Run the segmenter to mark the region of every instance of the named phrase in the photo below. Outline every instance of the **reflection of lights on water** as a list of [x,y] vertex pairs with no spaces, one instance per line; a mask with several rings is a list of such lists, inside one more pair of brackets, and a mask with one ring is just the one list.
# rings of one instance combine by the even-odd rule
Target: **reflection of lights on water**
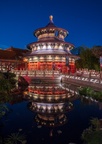
[[36,122],[40,125],[42,125],[52,127],[59,126],[65,124],[67,121],[67,117],[63,114],[50,117],[51,116],[45,116],[37,114],[35,118]]
[[[51,85],[36,85],[34,86],[30,85],[28,91],[29,89],[28,95],[30,95],[28,99],[31,101],[28,106],[30,110],[37,113],[38,117],[36,117],[36,122],[42,125],[53,127],[62,125],[66,123],[67,119],[68,118],[64,115],[62,114],[71,110],[72,110],[73,106],[73,104],[67,101],[69,98],[73,96],[74,92],[66,88],[66,86],[64,89],[64,85],[59,84],[57,85],[53,84]],[[62,77],[63,76],[58,77],[61,79]],[[68,103],[65,103],[66,100]],[[57,120],[56,118],[57,116]]]

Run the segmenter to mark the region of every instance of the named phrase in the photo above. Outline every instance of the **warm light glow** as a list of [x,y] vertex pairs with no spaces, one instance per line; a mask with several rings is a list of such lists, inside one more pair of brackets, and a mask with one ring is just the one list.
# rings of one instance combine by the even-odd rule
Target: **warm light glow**
[[38,46],[37,50],[40,50],[40,46]]
[[55,49],[59,48],[58,47],[57,43],[55,46]]
[[35,57],[32,58],[35,60],[37,60],[39,58],[35,56]]
[[41,60],[43,60],[45,58],[41,56],[40,59]]
[[63,48],[60,44],[59,49],[63,49]]
[[46,49],[46,45],[45,46],[44,44],[43,49]]
[[51,45],[48,45],[48,49],[51,49]]
[[40,105],[37,105],[38,108],[40,108]]
[[43,106],[44,111],[46,108],[46,106]]
[[26,62],[29,60],[26,58],[24,58],[23,61]]
[[53,21],[53,16],[51,15],[50,14],[49,18],[52,23]]
[[67,47],[67,51],[69,51],[69,47]]
[[52,58],[50,54],[48,58],[49,59],[51,59]]
[[52,107],[48,107],[48,110],[52,109],[50,108]]

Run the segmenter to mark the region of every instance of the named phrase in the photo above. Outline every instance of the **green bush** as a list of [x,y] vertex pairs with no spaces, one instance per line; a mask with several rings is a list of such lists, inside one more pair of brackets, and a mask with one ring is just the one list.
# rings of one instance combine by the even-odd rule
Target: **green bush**
[[84,88],[79,88],[79,94],[82,95],[86,96],[91,97],[94,99],[98,100],[98,101],[102,102],[102,91],[94,91],[92,88],[88,87],[82,87]]
[[98,118],[94,118],[90,120],[91,124],[91,126],[83,131],[82,135],[82,139],[88,144],[101,144],[102,142],[102,130],[99,128],[101,128],[100,121]]

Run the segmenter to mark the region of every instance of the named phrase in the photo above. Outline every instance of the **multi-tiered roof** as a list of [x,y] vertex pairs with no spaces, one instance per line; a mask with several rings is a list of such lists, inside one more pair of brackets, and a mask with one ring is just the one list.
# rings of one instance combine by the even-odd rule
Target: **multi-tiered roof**
[[62,28],[56,27],[53,22],[53,16],[50,16],[50,22],[44,27],[38,29],[34,31],[34,36],[36,36],[38,40],[37,42],[33,42],[28,45],[27,47],[32,50],[32,51],[31,55],[42,54],[62,54],[60,55],[66,54],[67,51],[67,54],[70,54],[70,50],[73,49],[74,45],[70,43],[66,42],[65,42],[64,38],[68,35],[68,31]]

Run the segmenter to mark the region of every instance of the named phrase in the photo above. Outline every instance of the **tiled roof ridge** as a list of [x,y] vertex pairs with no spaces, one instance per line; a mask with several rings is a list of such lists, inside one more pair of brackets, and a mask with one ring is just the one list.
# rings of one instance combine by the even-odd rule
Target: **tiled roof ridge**
[[27,51],[27,49],[15,48],[16,47],[12,47],[5,49],[6,51],[13,50],[18,50],[23,51]]

